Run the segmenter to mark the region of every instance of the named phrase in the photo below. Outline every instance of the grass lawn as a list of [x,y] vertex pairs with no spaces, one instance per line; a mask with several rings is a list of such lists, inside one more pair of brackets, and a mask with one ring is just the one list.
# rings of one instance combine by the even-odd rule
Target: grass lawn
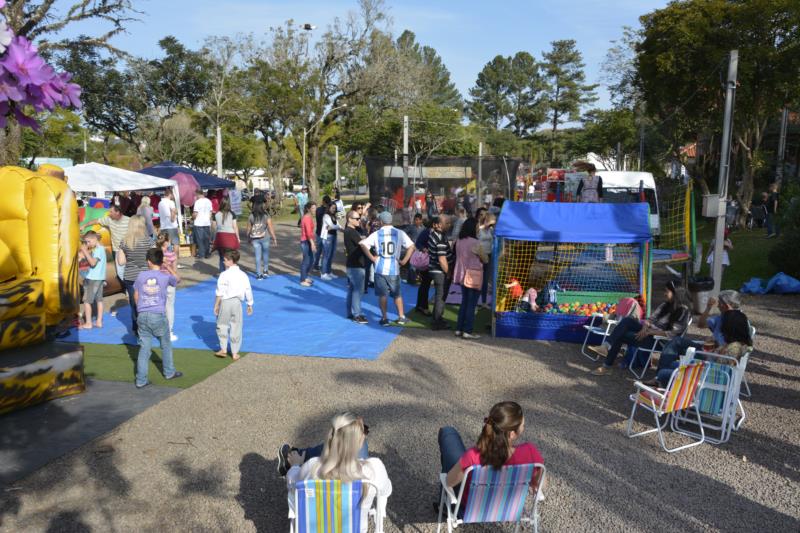
[[[473,333],[482,335],[491,333],[491,311],[486,309],[478,309],[475,319]],[[428,329],[430,326],[431,318],[425,316],[414,310],[406,315],[410,322],[404,327],[415,328],[421,328]],[[445,305],[444,320],[449,323],[452,332],[456,326],[459,307],[458,305]]]
[[[774,267],[769,263],[768,258],[769,251],[778,243],[777,239],[765,239],[766,233],[764,229],[755,228],[754,230],[736,230],[729,235],[735,249],[729,253],[731,265],[725,271],[722,285],[722,289],[730,289],[739,290],[744,283],[754,276],[767,280],[777,273]],[[709,275],[710,265],[705,264],[709,251],[709,245],[715,230],[713,222],[701,220],[697,225],[697,237],[698,243],[702,243],[703,251],[701,275]]]
[[[180,388],[187,388],[202,381],[211,375],[221,370],[233,362],[230,358],[222,359],[214,356],[211,350],[206,351],[187,349],[173,349],[174,366],[184,374],[182,378],[171,381],[165,380],[161,372],[161,366],[160,349],[155,349],[151,358],[149,373],[149,379],[153,384]],[[84,348],[85,374],[89,377],[99,380],[128,382],[133,383],[135,376],[135,362],[138,355],[139,346],[117,345],[83,344]]]

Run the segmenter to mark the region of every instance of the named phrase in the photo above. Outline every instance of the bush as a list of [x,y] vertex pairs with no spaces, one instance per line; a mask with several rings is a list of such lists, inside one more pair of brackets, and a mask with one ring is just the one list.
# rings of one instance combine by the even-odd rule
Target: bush
[[778,270],[796,278],[800,279],[800,186],[792,184],[784,188],[778,210],[778,226],[780,233],[778,241],[769,254],[770,263]]

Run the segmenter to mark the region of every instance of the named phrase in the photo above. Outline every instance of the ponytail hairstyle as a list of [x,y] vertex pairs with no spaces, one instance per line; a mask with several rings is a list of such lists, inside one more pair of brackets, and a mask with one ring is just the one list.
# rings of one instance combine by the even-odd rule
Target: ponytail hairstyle
[[496,403],[491,409],[488,417],[484,419],[484,425],[476,446],[479,450],[481,465],[489,465],[495,468],[501,468],[509,458],[512,452],[509,436],[510,432],[519,430],[524,420],[523,412],[520,405],[512,401]]
[[349,412],[335,415],[331,421],[331,428],[326,439],[322,453],[313,473],[313,477],[319,479],[333,479],[340,480],[345,483],[364,478],[359,453],[365,438],[365,430],[363,419]]
[[165,230],[159,233],[156,240],[155,247],[161,250],[164,244],[170,241],[170,237],[167,231]]

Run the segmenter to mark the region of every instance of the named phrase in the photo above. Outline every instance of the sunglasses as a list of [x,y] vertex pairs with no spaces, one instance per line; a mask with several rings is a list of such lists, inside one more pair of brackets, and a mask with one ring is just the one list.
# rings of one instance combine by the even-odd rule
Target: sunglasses
[[350,217],[351,220],[359,220],[361,219],[360,215],[359,217]]

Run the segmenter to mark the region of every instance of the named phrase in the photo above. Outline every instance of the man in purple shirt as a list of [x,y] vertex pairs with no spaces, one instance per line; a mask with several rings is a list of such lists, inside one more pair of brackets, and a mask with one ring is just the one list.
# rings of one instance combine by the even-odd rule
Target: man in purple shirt
[[138,332],[140,348],[136,368],[136,388],[140,389],[149,385],[148,376],[148,370],[153,338],[158,338],[162,349],[163,375],[168,380],[179,378],[184,374],[174,369],[169,325],[166,317],[165,310],[168,286],[176,287],[177,281],[174,276],[160,270],[163,262],[163,251],[154,247],[147,251],[148,270],[140,273],[134,283],[134,299],[136,303],[138,314]]

